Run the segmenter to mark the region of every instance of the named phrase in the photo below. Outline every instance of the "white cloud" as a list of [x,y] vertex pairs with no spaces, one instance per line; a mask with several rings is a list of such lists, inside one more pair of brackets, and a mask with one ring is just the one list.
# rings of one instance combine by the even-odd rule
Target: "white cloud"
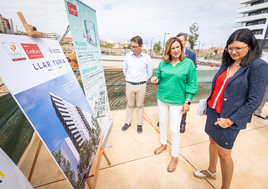
[[[121,41],[126,42],[132,37],[136,35],[140,35],[144,41],[151,41],[151,37],[156,38],[152,41],[156,42],[160,40],[162,44],[164,36],[164,32],[171,32],[169,37],[174,36],[181,31],[188,32],[192,22],[196,23],[199,28],[199,32],[200,36],[198,41],[206,44],[205,46],[209,47],[213,44],[219,46],[226,41],[235,25],[234,21],[236,16],[236,12],[239,5],[239,0],[195,0],[191,1],[179,0],[170,0],[164,1],[160,0],[150,1],[146,1],[138,0],[134,1],[112,0],[91,0],[89,1],[83,0],[84,3],[96,10],[99,35],[101,39],[111,39],[115,41]],[[28,0],[18,1],[20,0],[1,0],[1,4],[0,13],[5,17],[13,19],[14,27],[18,26],[18,30],[25,31],[16,13],[21,10],[29,24],[36,26],[38,31],[47,32],[54,32],[63,34],[68,24],[68,21],[63,0],[56,1],[52,0],[43,1],[39,0],[34,1]]]

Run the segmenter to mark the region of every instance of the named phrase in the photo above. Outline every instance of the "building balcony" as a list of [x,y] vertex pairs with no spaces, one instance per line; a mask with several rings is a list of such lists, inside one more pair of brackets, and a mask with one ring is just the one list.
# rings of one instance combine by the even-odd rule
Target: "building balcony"
[[239,3],[240,4],[252,3],[257,1],[259,0],[240,0]]
[[263,9],[268,8],[268,2],[264,3],[262,3],[257,5],[245,7],[240,8],[237,10],[237,14],[247,14],[247,13],[256,11],[260,9]]
[[252,16],[248,16],[237,18],[235,20],[236,23],[243,23],[252,21],[261,19],[268,18],[268,13],[263,13],[265,14],[260,14]]
[[268,24],[261,24],[257,25],[253,25],[249,26],[242,25],[244,26],[238,26],[234,28],[235,30],[243,28],[246,28],[252,30],[258,30],[262,29],[265,30],[267,25]]

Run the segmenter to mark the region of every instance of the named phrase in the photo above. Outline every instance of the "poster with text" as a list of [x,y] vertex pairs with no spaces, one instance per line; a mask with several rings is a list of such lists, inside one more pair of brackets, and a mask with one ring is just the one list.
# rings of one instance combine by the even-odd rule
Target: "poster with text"
[[88,103],[82,90],[58,42],[58,41],[21,36],[0,34],[0,51],[1,55],[0,68],[0,72],[1,78],[35,130],[73,188],[78,189],[83,189],[94,158],[94,153],[97,147],[102,130],[95,116],[92,108]]
[[1,159],[0,168],[0,188],[6,189],[10,188],[23,189],[33,189],[33,187],[31,185],[20,170],[12,160],[6,155],[4,151],[0,148],[0,161]]
[[108,98],[107,93],[102,61],[101,52],[99,41],[99,35],[96,18],[96,12],[88,6],[81,2],[77,0],[65,0],[66,10],[71,30],[74,45],[79,67],[80,72],[86,97],[90,105],[93,109],[95,116],[99,122],[104,134],[104,142],[112,124],[112,120],[111,118]]

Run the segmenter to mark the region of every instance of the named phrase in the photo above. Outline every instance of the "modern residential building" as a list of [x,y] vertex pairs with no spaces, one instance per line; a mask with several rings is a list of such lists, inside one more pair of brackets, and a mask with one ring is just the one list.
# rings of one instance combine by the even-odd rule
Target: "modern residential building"
[[0,30],[5,33],[8,34],[14,34],[14,31],[12,19],[8,18],[1,17],[3,16],[0,14]]
[[93,126],[91,120],[91,114],[87,112],[84,111],[78,107],[74,105],[51,93],[49,93],[50,95],[51,101],[56,113],[56,114],[65,130],[75,147],[78,153],[79,153],[82,146],[85,141],[89,141],[89,131]]
[[57,34],[55,33],[47,33],[47,34],[44,38],[50,39],[53,40],[57,40]]
[[268,50],[268,38],[266,41],[265,37],[265,35],[267,39],[268,31],[267,33],[268,20],[267,22],[268,14],[268,0],[240,0],[240,4],[245,6],[243,7],[242,7],[237,10],[237,14],[241,14],[242,16],[243,17],[236,18],[235,21],[236,23],[240,23],[240,26],[233,29],[233,31],[234,31],[241,28],[247,28],[251,30],[254,34],[259,43],[260,47],[261,47],[266,50]]

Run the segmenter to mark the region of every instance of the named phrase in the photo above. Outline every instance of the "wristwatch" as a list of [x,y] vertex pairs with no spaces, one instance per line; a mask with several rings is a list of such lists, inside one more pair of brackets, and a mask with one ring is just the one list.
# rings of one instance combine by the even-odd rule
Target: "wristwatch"
[[191,101],[187,99],[185,101],[186,104],[191,105]]

